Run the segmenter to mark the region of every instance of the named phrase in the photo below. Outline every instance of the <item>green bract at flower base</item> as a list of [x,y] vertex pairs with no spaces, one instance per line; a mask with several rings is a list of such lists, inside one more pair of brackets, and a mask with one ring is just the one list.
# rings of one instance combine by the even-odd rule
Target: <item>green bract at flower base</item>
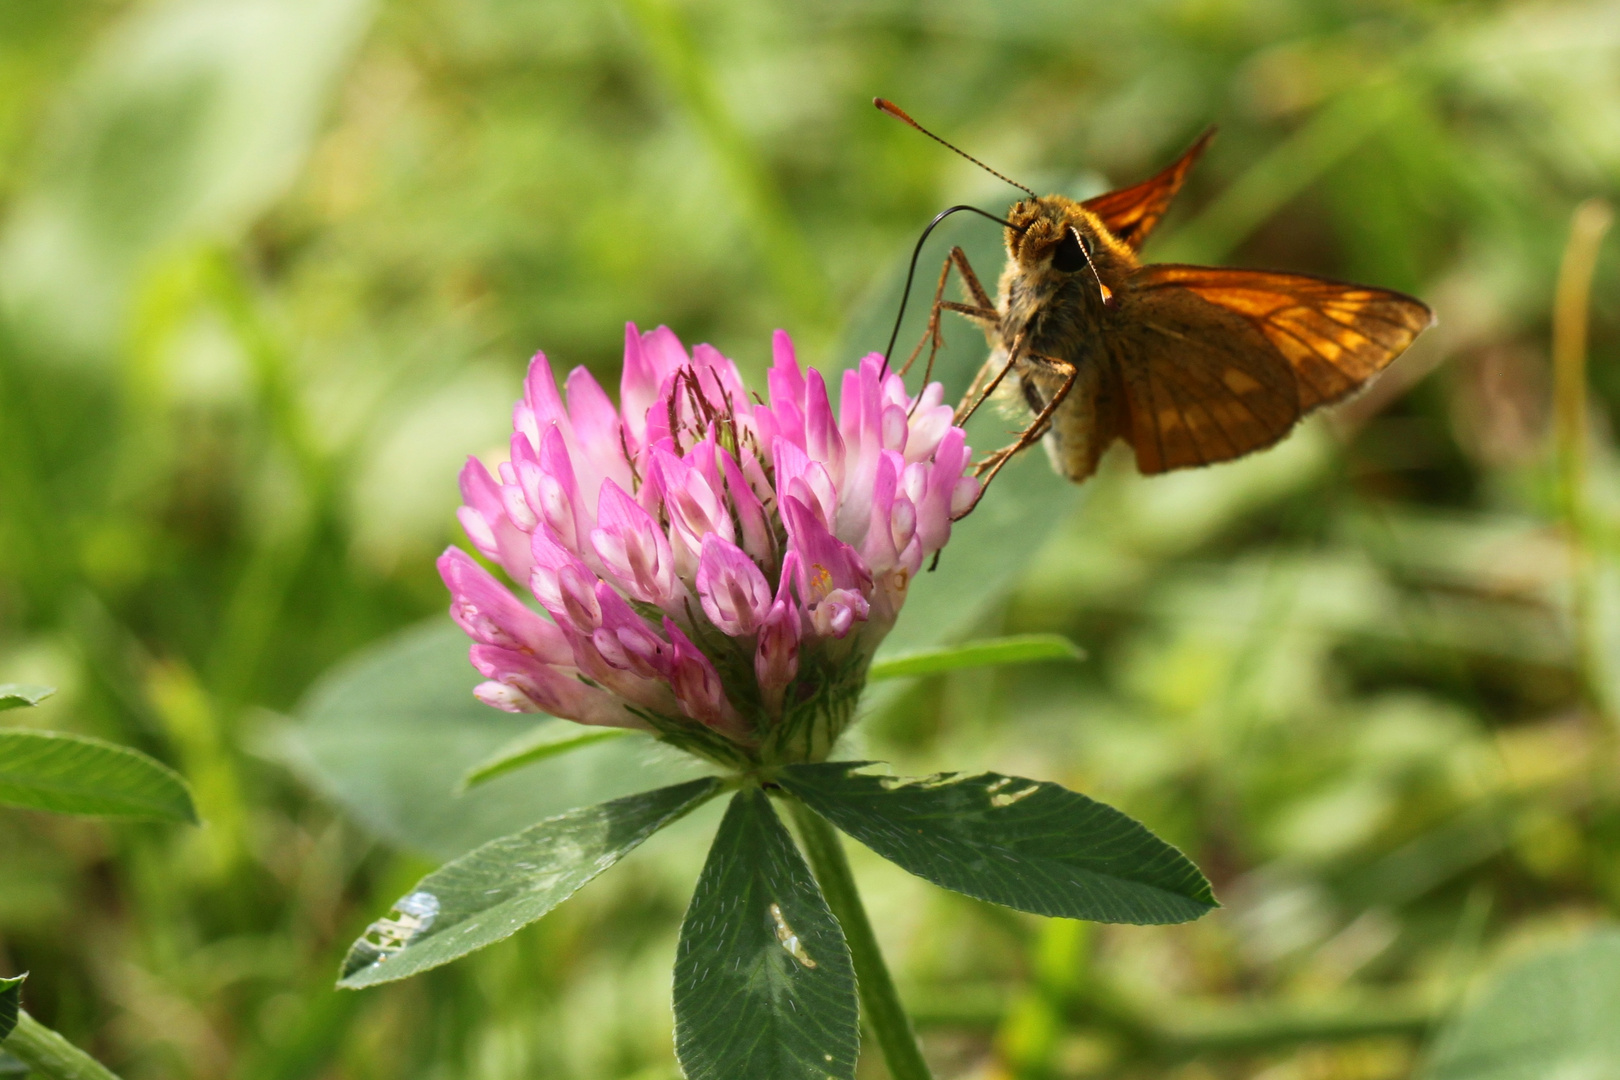
[[[836,419],[821,375],[800,370],[786,335],[777,334],[768,405],[749,395],[734,364],[704,345],[688,353],[666,328],[643,335],[629,327],[619,410],[583,368],[568,376],[566,405],[543,355],[532,363],[508,458],[493,471],[474,459],[462,473],[462,523],[477,550],[538,602],[542,615],[468,555],[452,547],[439,561],[457,623],[472,637],[480,700],[507,711],[545,713],[604,728],[640,730],[721,767],[723,774],[571,811],[480,847],[427,876],[350,950],[339,985],[356,988],[410,976],[502,939],[543,915],[658,830],[729,788],[734,792],[681,931],[674,994],[677,1056],[691,1080],[848,1080],[855,1075],[861,1004],[897,1080],[927,1076],[831,824],[913,873],[962,893],[1034,913],[1116,922],[1165,923],[1195,919],[1215,906],[1208,883],[1188,859],[1127,816],[1056,785],[990,774],[893,780],[848,763],[822,763],[854,718],[875,651],[901,612],[912,578],[949,540],[952,523],[979,495],[964,437],[935,383],[914,400],[876,354],[845,374]],[[961,664],[1073,655],[1071,647],[1019,645],[961,652]],[[810,858],[808,867],[771,804],[787,804]],[[550,755],[548,747],[518,746],[511,764]],[[957,662],[943,653],[919,671]]]

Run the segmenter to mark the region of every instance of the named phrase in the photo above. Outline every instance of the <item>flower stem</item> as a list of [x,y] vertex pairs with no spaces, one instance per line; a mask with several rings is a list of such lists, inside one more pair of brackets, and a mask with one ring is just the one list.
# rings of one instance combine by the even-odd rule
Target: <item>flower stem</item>
[[73,1045],[59,1034],[34,1020],[26,1011],[20,1011],[16,1026],[0,1047],[30,1067],[31,1074],[45,1080],[119,1080],[116,1076],[93,1058]]
[[873,932],[838,834],[829,823],[799,802],[789,798],[788,807],[826,901],[842,927],[851,952],[866,1023],[880,1043],[892,1080],[928,1080],[932,1079]]

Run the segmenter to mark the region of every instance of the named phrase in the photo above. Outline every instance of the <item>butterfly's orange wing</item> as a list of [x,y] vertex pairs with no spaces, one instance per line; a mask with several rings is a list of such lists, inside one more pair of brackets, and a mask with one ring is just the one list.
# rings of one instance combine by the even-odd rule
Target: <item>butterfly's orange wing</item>
[[1111,336],[1111,353],[1126,390],[1130,435],[1141,472],[1152,473],[1235,458],[1278,441],[1305,411],[1343,398],[1389,364],[1434,320],[1426,305],[1401,293],[1300,275],[1178,265],[1150,265],[1139,268],[1120,297],[1119,320]]
[[1084,208],[1098,216],[1112,233],[1136,251],[1140,251],[1148,236],[1165,214],[1189,172],[1214,136],[1215,130],[1212,126],[1173,164],[1158,174],[1136,185],[1097,196],[1083,203]]

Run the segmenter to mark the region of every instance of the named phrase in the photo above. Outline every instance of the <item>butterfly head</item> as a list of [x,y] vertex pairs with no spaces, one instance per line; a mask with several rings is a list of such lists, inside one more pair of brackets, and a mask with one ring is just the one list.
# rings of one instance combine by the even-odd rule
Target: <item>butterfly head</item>
[[1138,263],[1130,248],[1111,234],[1098,217],[1076,201],[1057,194],[1018,201],[1009,211],[1006,245],[1010,261],[1023,273],[1037,278],[1062,280],[1074,276],[1094,278],[1102,301],[1107,304],[1121,281]]

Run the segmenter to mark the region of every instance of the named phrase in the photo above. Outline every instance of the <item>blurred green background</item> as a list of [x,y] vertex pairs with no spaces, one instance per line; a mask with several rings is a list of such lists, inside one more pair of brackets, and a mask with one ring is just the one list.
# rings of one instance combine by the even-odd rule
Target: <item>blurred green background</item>
[[[761,371],[771,328],[788,327],[811,362],[839,368],[883,341],[904,258],[927,217],[952,201],[1001,208],[1012,191],[870,108],[879,93],[1033,188],[1087,192],[1154,172],[1212,121],[1222,132],[1147,255],[1320,272],[1410,291],[1432,303],[1441,321],[1368,394],[1242,463],[1144,482],[1115,458],[1049,540],[1005,553],[1021,582],[981,629],[1062,631],[1087,646],[1087,663],[961,674],[912,688],[865,729],[868,752],[907,770],[996,768],[1065,782],[1130,811],[1195,855],[1228,906],[1188,928],[1097,928],[1017,917],[932,889],[856,852],[879,928],[941,1077],[1397,1078],[1422,1072],[1433,1027],[1474,980],[1550,942],[1569,940],[1620,909],[1620,470],[1609,419],[1620,402],[1620,260],[1601,250],[1592,291],[1590,401],[1554,391],[1551,312],[1574,207],[1620,183],[1620,8],[1613,3],[1446,3],[1435,0],[936,0],[621,0],[64,0],[0,4],[0,679],[63,688],[16,722],[96,734],[153,752],[193,780],[206,827],[115,826],[0,810],[0,974],[27,970],[30,1009],[134,1080],[149,1078],[671,1078],[668,966],[707,827],[679,828],[515,940],[414,982],[357,995],[330,989],[343,949],[442,852],[397,830],[380,839],[286,747],[287,717],[323,669],[446,605],[431,558],[454,538],[455,472],[465,454],[501,444],[526,360],[536,348],[615,382],[625,320],[668,325]],[[994,278],[996,230],[958,217],[950,234]]]

